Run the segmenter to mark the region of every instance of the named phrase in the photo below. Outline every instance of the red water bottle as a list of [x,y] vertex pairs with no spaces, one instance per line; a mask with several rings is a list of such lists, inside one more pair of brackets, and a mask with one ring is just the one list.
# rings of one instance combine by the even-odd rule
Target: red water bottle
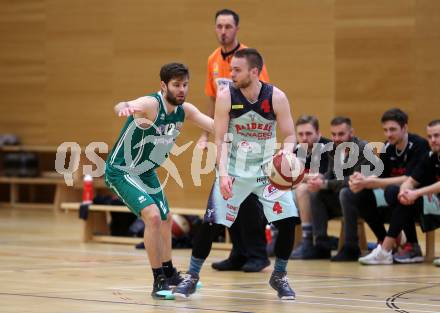
[[85,204],[91,204],[93,201],[94,196],[93,187],[93,179],[91,175],[85,175],[83,181],[83,187],[82,202]]
[[266,225],[265,232],[267,244],[271,244],[272,242],[272,234],[270,225]]

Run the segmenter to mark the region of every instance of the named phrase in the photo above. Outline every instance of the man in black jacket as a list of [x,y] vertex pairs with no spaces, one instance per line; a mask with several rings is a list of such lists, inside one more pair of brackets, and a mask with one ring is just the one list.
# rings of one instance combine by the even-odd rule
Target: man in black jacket
[[339,199],[339,193],[342,188],[348,186],[349,178],[355,171],[360,172],[362,165],[370,164],[366,158],[364,152],[367,142],[360,139],[354,136],[351,120],[349,118],[340,116],[334,118],[331,122],[331,134],[333,143],[327,144],[329,148],[333,148],[328,155],[328,169],[324,175],[320,174],[308,180],[308,189],[311,193],[311,203],[313,227],[313,232],[315,239],[315,245],[303,251],[303,259],[326,259],[330,258],[331,252],[331,245],[327,232],[328,220],[335,217],[341,216],[341,205]]
[[[380,154],[380,158],[383,164],[383,172],[378,176],[367,176],[357,172],[350,177],[350,187],[343,188],[340,193],[340,197],[344,218],[344,246],[331,261],[357,261],[360,255],[357,234],[357,222],[358,216],[362,217],[371,228],[380,244],[386,236],[385,222],[389,222],[392,209],[385,200],[384,193],[388,194],[390,190],[402,184],[422,160],[429,150],[428,142],[420,136],[408,132],[408,115],[397,107],[386,111],[382,116],[381,123],[387,140]],[[404,231],[408,242],[415,243],[417,237],[414,222],[404,226]],[[412,248],[420,250],[418,246]]]

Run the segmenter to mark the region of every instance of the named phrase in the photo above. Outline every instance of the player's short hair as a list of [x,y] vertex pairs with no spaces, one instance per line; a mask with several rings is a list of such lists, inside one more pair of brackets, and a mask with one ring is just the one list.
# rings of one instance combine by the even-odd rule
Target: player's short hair
[[440,119],[437,119],[430,121],[427,126],[429,127],[433,127],[439,125],[440,125]]
[[350,118],[342,116],[337,116],[332,119],[330,123],[331,126],[338,126],[343,124],[347,124],[350,128],[352,126],[352,122]]
[[388,121],[393,121],[399,124],[402,128],[407,124],[408,124],[408,115],[400,109],[398,108],[393,108],[383,113],[381,120],[381,123],[384,123]]
[[183,64],[179,63],[170,63],[163,65],[160,71],[160,78],[166,85],[171,80],[177,78],[179,79],[184,78],[189,78],[189,71],[187,66]]
[[251,69],[256,67],[258,69],[258,73],[260,74],[262,70],[263,66],[263,59],[261,55],[256,49],[252,48],[246,48],[239,50],[234,53],[234,57],[239,58],[246,58],[250,68]]
[[217,21],[217,17],[221,15],[231,15],[233,18],[236,26],[240,25],[239,24],[239,21],[240,19],[238,14],[232,10],[228,9],[223,9],[218,11],[217,11],[215,15],[215,21]]
[[318,132],[319,130],[319,121],[317,118],[317,117],[310,115],[301,115],[297,120],[295,124],[297,126],[307,124],[311,124],[316,131]]

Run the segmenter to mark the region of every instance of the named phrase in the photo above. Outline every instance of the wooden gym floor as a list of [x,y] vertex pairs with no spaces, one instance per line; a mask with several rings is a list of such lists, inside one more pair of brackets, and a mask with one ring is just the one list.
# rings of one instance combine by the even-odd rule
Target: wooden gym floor
[[[327,261],[293,261],[289,263],[289,278],[298,294],[295,302],[280,302],[267,283],[271,271],[247,274],[240,272],[216,272],[211,269],[210,263],[222,259],[228,254],[224,251],[212,251],[201,275],[203,287],[190,301],[153,301],[149,294],[151,290],[151,271],[147,265],[145,252],[128,245],[86,244],[80,242],[80,223],[74,214],[54,213],[42,211],[0,209],[0,312],[64,312],[69,313],[94,312],[314,312],[440,312],[440,269],[430,264],[382,266],[365,267],[355,263],[331,263]],[[174,263],[181,269],[186,269],[189,261],[190,250],[174,250]]]

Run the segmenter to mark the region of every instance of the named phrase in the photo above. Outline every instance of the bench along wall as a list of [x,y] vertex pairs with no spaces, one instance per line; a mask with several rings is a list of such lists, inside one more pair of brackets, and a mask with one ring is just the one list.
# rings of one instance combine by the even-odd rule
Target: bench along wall
[[[265,58],[272,81],[288,94],[295,118],[302,113],[316,114],[321,120],[323,133],[328,135],[328,122],[334,114],[349,114],[353,119],[358,135],[367,139],[383,139],[378,119],[385,108],[398,105],[411,113],[411,129],[423,133],[427,120],[439,115],[440,82],[439,43],[439,2],[434,0],[351,1],[331,0],[314,1],[302,0],[281,0],[274,2],[248,1],[243,2],[190,0],[180,1],[95,1],[35,0],[11,1],[0,0],[0,132],[17,133],[26,145],[57,145],[65,141],[75,141],[84,146],[93,141],[103,141],[111,147],[124,121],[114,116],[112,108],[117,101],[130,99],[158,89],[158,72],[161,65],[171,61],[180,61],[189,65],[191,72],[190,100],[204,110],[206,101],[203,91],[207,55],[218,46],[214,35],[213,16],[216,10],[227,7],[237,10],[241,15],[240,41],[260,50]],[[166,187],[171,204],[179,202],[189,206],[203,207],[213,179],[212,174],[203,176],[201,187],[194,186],[189,169],[194,143],[190,149],[173,159],[182,177],[184,193],[172,178]],[[199,130],[187,124],[177,144],[182,145],[198,138]]]

